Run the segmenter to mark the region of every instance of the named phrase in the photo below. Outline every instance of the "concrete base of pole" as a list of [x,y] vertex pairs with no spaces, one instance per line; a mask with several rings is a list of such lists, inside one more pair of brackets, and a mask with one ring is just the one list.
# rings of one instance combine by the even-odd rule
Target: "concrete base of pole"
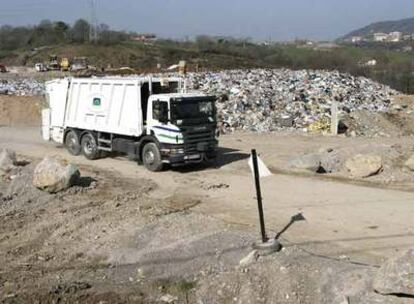
[[271,239],[264,243],[262,242],[257,242],[253,244],[253,249],[257,250],[258,251],[260,255],[267,255],[276,252],[280,251],[282,248],[282,246],[277,239]]

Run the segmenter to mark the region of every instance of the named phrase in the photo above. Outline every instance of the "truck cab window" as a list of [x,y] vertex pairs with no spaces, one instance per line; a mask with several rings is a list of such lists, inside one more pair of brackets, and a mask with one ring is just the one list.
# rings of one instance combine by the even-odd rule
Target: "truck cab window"
[[156,121],[157,120],[162,123],[167,123],[168,121],[168,103],[164,101],[162,101],[156,100],[158,101],[154,101],[153,108],[153,117]]

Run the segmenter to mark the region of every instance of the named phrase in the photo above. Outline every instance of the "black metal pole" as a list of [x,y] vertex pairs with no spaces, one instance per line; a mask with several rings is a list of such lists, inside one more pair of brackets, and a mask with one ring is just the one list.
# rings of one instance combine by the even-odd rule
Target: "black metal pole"
[[261,232],[262,239],[263,243],[267,242],[268,240],[267,236],[266,235],[264,218],[262,200],[260,183],[259,168],[258,169],[257,153],[255,149],[251,150],[252,155],[252,159],[253,163],[254,173],[255,182],[258,206],[259,215]]

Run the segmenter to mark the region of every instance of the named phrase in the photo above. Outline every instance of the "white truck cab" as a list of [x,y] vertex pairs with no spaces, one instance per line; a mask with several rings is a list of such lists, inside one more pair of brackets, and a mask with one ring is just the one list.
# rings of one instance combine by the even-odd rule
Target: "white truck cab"
[[42,114],[43,122],[42,131],[44,139],[64,144],[72,155],[84,154],[88,159],[95,159],[109,152],[120,152],[125,153],[141,162],[151,171],[160,171],[165,163],[174,166],[197,162],[210,161],[215,158],[217,145],[216,132],[217,125],[216,116],[215,97],[197,93],[182,93],[180,78],[159,79],[147,77],[145,78],[71,78],[55,80],[47,83],[46,88],[49,106]]

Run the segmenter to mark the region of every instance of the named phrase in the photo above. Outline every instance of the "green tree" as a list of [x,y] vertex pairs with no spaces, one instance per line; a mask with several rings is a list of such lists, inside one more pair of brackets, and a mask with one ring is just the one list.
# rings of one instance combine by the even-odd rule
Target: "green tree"
[[73,42],[82,43],[89,41],[89,35],[90,25],[86,20],[82,19],[78,19],[73,26],[70,33],[71,33],[71,39]]

